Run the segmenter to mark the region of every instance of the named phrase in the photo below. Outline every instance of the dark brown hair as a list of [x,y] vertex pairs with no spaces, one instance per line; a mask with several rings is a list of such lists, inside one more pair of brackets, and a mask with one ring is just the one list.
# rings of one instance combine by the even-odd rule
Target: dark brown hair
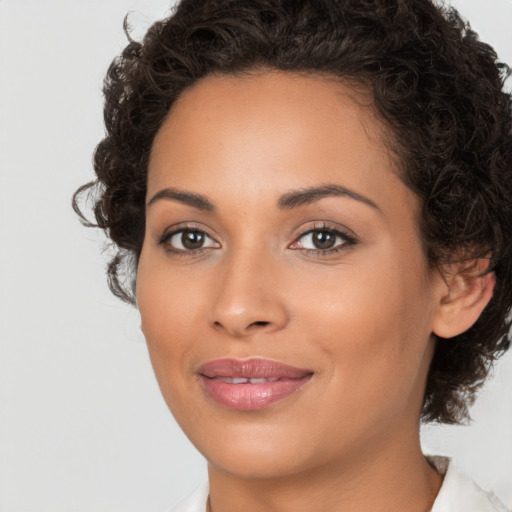
[[428,378],[422,419],[453,424],[468,418],[468,407],[497,357],[509,347],[510,311],[512,300],[512,162],[511,97],[503,89],[509,71],[489,45],[485,45],[453,9],[435,6],[430,0],[182,0],[169,17],[152,25],[141,43],[131,39],[125,26],[130,43],[111,64],[104,82],[106,136],[95,149],[94,164],[97,180],[80,188],[74,196],[74,207],[86,224],[77,202],[84,191],[94,202],[95,224],[105,231],[117,250],[108,268],[109,284],[114,294],[126,301],[134,303],[133,280],[144,237],[147,166],[153,139],[174,102],[185,89],[210,73],[239,74],[260,68],[328,75],[359,86],[368,92],[376,112],[392,133],[393,147],[403,170],[402,180],[421,198],[420,230],[429,263],[437,267],[456,258],[472,259],[490,257],[490,270],[496,273],[494,296],[476,323],[467,331],[447,341],[439,338]]

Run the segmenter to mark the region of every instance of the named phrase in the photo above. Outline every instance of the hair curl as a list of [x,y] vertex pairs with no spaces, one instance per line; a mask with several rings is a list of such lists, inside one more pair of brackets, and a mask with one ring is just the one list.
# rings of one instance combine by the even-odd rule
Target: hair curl
[[[510,312],[512,301],[512,121],[511,98],[503,89],[510,68],[497,61],[496,53],[475,34],[454,9],[436,6],[429,0],[181,0],[169,17],[152,25],[141,43],[131,39],[125,22],[129,44],[110,66],[104,82],[106,136],[97,146],[93,160],[97,180],[81,187],[74,195],[73,207],[85,223],[103,228],[117,250],[108,267],[109,286],[115,295],[134,304],[133,279],[144,236],[147,167],[153,139],[174,102],[185,89],[210,73],[239,74],[261,67],[286,71],[325,74],[363,86],[372,98],[373,107],[391,132],[406,184],[419,196],[422,205],[420,229],[429,263],[439,266],[456,258],[474,259],[491,256],[489,270],[495,272],[496,282],[493,298],[472,328],[448,341],[438,340],[428,377],[422,419],[454,424],[469,418],[468,407],[497,357],[509,348]],[[88,223],[78,204],[83,192],[93,198],[96,224]]]

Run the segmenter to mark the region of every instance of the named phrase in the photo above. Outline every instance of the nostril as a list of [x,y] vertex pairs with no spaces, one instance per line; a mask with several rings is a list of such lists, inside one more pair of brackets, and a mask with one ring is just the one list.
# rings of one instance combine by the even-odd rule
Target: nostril
[[249,327],[258,325],[265,326],[269,324],[269,322],[265,321],[257,321],[255,322],[251,323]]
[[225,330],[233,335],[242,337],[251,333],[255,330],[257,330],[261,327],[265,327],[273,323],[270,321],[255,321],[248,324],[244,323],[237,325],[237,322],[230,321],[229,320],[225,323],[219,321],[215,321],[214,324],[215,327]]

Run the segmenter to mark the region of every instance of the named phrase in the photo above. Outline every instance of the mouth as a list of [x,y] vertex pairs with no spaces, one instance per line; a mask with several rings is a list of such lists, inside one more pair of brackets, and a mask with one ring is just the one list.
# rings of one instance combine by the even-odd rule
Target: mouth
[[224,407],[243,411],[260,410],[289,397],[300,391],[313,375],[313,371],[287,365],[271,360],[256,358],[247,360],[229,359],[221,359],[208,362],[202,365],[198,371],[202,386],[208,397]]

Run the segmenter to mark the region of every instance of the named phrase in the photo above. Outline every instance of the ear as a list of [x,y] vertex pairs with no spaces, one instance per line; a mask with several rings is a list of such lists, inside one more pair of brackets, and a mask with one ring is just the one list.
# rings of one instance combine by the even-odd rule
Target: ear
[[486,273],[490,263],[489,259],[479,258],[469,261],[459,262],[446,265],[442,269],[445,286],[440,289],[437,305],[437,314],[434,319],[433,333],[442,338],[450,338],[458,335],[469,329],[476,321],[492,297],[495,281],[494,272]]

